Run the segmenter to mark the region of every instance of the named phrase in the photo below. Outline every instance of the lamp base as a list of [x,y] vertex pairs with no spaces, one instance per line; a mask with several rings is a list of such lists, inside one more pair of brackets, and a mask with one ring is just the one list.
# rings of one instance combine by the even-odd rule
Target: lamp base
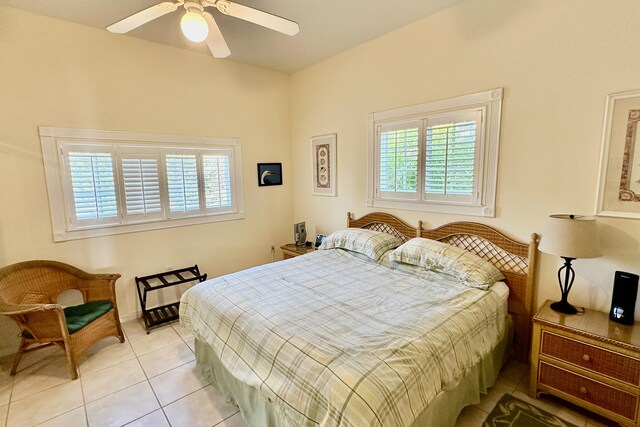
[[550,308],[555,311],[558,312],[568,314],[576,314],[578,311],[574,306],[570,304],[565,300],[561,300],[550,304]]

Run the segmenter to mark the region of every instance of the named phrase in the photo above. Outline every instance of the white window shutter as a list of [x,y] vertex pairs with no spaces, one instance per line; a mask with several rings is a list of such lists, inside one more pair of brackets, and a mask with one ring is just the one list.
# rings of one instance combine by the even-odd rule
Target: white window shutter
[[232,154],[232,150],[201,150],[202,155],[205,207],[206,211],[227,210],[234,208],[234,197],[232,197],[233,188],[232,187],[231,168],[233,163]]
[[125,220],[130,221],[152,220],[162,218],[162,206],[159,152],[155,149],[143,147],[125,147],[117,148],[120,165],[120,170],[122,178],[124,213]]
[[456,113],[440,117],[427,119],[425,135],[425,181],[424,192],[426,200],[449,200],[470,203],[475,202],[478,190],[478,166],[481,149],[480,145],[481,137],[481,111]]
[[382,125],[377,129],[379,175],[378,176],[378,193],[383,196],[394,198],[400,198],[417,199],[420,180],[418,167],[419,159],[420,121],[407,122]]
[[67,206],[71,228],[103,224],[111,224],[120,222],[118,204],[118,195],[116,183],[116,175],[114,169],[114,158],[112,148],[103,146],[74,144],[62,144],[61,151],[69,179],[65,182]]
[[197,150],[168,150],[163,153],[166,176],[168,200],[168,211],[167,215],[170,217],[178,217],[194,215],[199,215],[201,211],[200,206],[199,174],[198,165]]

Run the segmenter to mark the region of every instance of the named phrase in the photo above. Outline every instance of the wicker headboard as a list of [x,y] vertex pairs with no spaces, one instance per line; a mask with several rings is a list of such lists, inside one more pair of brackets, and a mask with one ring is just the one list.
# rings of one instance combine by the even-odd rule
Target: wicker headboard
[[390,214],[384,213],[371,213],[355,220],[351,213],[347,213],[347,219],[348,227],[353,228],[359,228],[368,229],[385,232],[399,238],[404,242],[414,237],[420,237],[422,229],[422,221],[418,221],[418,227],[412,227],[398,218]]
[[531,322],[533,307],[533,289],[535,281],[535,269],[536,255],[539,238],[538,234],[533,233],[528,244],[513,240],[492,227],[482,224],[470,222],[455,222],[430,230],[422,230],[422,220],[415,229],[393,215],[385,213],[376,213],[368,214],[358,219],[352,219],[352,215],[348,213],[348,226],[382,231],[401,237],[405,241],[413,237],[425,237],[465,249],[489,261],[501,271],[510,290],[508,304],[508,308],[514,323],[514,357],[524,362],[528,362],[532,326]]

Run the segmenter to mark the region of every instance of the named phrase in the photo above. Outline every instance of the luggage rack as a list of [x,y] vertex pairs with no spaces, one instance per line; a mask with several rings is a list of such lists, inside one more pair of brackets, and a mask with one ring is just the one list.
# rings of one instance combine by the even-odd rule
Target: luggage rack
[[202,282],[207,279],[207,274],[200,274],[198,266],[194,266],[136,278],[136,286],[143,314],[146,332],[150,334],[150,329],[159,325],[179,319],[179,301],[157,307],[147,308],[147,293],[153,291],[194,281]]

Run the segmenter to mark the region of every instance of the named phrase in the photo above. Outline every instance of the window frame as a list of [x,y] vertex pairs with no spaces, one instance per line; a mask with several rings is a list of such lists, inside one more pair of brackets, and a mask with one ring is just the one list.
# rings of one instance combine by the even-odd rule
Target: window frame
[[[39,127],[53,232],[53,240],[56,242],[119,234],[246,218],[243,198],[241,144],[238,138],[218,138],[116,131]],[[214,152],[224,152],[230,155],[229,167],[232,204],[230,208],[207,209],[204,192],[202,156],[197,154],[199,186],[200,210],[194,215],[168,215],[168,195],[163,150],[168,150],[172,153],[185,150],[191,152],[207,154]],[[78,224],[75,219],[73,198],[69,199],[71,179],[64,161],[65,157],[62,147],[66,144],[75,144],[79,147],[93,146],[112,148],[112,163],[118,211],[117,222],[93,223]],[[129,219],[126,206],[121,152],[125,153],[133,148],[157,155],[162,218],[138,216]]]
[[[413,210],[440,213],[495,217],[495,208],[500,129],[503,88],[496,89],[405,107],[368,114],[368,163],[366,204],[370,207]],[[479,152],[475,153],[479,158],[474,169],[474,186],[478,190],[474,201],[466,202],[455,197],[433,197],[429,201],[425,195],[425,159],[426,130],[428,121],[450,115],[462,114],[479,110],[482,114]],[[419,131],[418,176],[418,186],[415,197],[393,197],[389,194],[380,192],[379,185],[380,166],[378,128],[402,122],[422,122]]]

